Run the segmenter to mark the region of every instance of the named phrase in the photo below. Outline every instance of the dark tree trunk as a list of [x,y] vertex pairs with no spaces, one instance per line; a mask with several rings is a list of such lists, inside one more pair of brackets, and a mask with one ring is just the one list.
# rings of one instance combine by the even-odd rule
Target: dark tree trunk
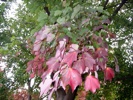
[[77,92],[77,88],[72,94],[72,91],[70,87],[67,93],[66,93],[63,88],[61,88],[57,90],[56,95],[56,100],[74,100]]
[[28,100],[32,100],[31,93],[31,88],[30,84],[31,80],[29,78],[28,80]]

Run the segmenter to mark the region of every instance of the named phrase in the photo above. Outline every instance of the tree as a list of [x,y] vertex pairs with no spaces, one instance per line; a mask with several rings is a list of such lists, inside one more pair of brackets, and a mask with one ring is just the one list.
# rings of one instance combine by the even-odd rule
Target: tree
[[[109,80],[111,81],[114,76],[114,72],[112,69],[110,64],[114,58],[110,53],[113,49],[111,45],[114,41],[119,43],[119,47],[121,47],[120,43],[121,39],[125,42],[121,35],[125,38],[125,35],[119,33],[121,33],[128,29],[127,27],[123,27],[124,21],[121,25],[120,23],[124,20],[119,18],[123,12],[128,17],[125,22],[131,23],[132,17],[128,14],[133,13],[129,10],[132,10],[132,0],[121,0],[109,2],[109,0],[103,1],[91,1],[77,0],[73,1],[69,0],[58,1],[60,0],[53,1],[45,0],[34,0],[30,1],[28,0],[23,1],[26,5],[26,10],[24,10],[24,14],[28,14],[23,18],[18,15],[18,22],[22,24],[18,25],[18,23],[12,22],[10,26],[14,33],[11,39],[12,43],[7,46],[12,51],[7,51],[8,57],[11,58],[9,61],[15,61],[17,65],[16,70],[17,73],[22,70],[22,66],[26,66],[26,62],[28,62],[27,72],[30,74],[30,79],[38,76],[42,76],[42,81],[40,85],[41,91],[41,95],[48,93],[50,98],[55,90],[56,99],[59,100],[68,100],[66,99],[72,100],[76,97],[77,90],[79,94],[84,87],[87,92],[89,90],[94,93],[98,89],[100,88],[100,83],[97,76],[98,75],[105,80]],[[104,72],[104,76],[103,75],[99,75],[99,70]],[[11,57],[12,53],[16,54],[17,52],[17,57]],[[25,22],[25,17],[28,18],[28,26]],[[130,37],[130,33],[132,33],[131,29],[129,34],[127,31],[127,37]],[[21,75],[15,74],[16,76],[19,75],[17,80],[18,82]],[[117,18],[121,21],[117,24]],[[34,20],[29,20],[32,16]],[[117,31],[121,29],[123,30],[117,33]],[[119,36],[119,38],[115,38],[115,35]],[[29,63],[27,59],[31,59]],[[21,31],[16,28],[21,28]],[[24,33],[19,35],[19,32]],[[26,42],[25,39],[26,38],[30,37],[28,38]],[[32,53],[35,57],[33,59]],[[25,48],[27,44],[28,48]],[[117,61],[115,61],[115,62],[117,66]],[[47,77],[49,73],[50,77]],[[77,80],[73,80],[74,77]],[[85,91],[83,93],[87,94]],[[34,35],[34,37],[30,38]],[[106,66],[110,65],[110,67]],[[88,82],[92,81],[92,83]],[[90,88],[88,84],[90,84]],[[46,83],[49,82],[49,84]]]

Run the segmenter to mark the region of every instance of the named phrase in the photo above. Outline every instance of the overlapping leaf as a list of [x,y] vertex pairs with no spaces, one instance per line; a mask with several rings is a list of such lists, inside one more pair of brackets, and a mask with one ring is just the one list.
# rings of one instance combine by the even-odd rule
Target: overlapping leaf
[[40,96],[42,96],[42,95],[47,93],[49,91],[52,81],[52,79],[48,78],[43,82],[41,82],[39,86],[41,90]]
[[75,62],[74,63],[73,68],[75,69],[81,74],[84,72],[85,68],[84,60],[82,59],[79,60]]
[[93,69],[93,65],[96,63],[94,59],[89,53],[85,52],[84,54],[83,52],[83,57],[85,64],[86,67],[90,67],[88,68],[92,70]]
[[70,67],[71,66],[73,62],[77,60],[77,56],[78,52],[76,51],[72,51],[74,52],[68,52],[64,57],[62,61],[64,63],[68,63],[66,64]]

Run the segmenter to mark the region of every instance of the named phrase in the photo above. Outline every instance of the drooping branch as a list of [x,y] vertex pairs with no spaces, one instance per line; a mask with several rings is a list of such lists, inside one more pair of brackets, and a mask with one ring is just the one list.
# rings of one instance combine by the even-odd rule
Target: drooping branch
[[28,100],[31,100],[32,98],[30,92],[31,92],[31,88],[30,84],[31,80],[29,79],[28,79]]
[[105,4],[104,2],[103,10],[107,9],[106,8],[107,3],[108,5],[109,0],[106,0]]
[[120,10],[122,7],[128,0],[122,0],[120,4],[115,10],[111,17],[111,20],[115,15],[116,17],[116,15]]
[[[106,1],[103,6],[103,10],[105,10],[109,0],[106,0]],[[102,16],[103,14],[104,13],[100,13],[99,16]]]
[[48,15],[49,16],[50,16],[50,12],[48,8],[49,7],[44,7],[44,9]]

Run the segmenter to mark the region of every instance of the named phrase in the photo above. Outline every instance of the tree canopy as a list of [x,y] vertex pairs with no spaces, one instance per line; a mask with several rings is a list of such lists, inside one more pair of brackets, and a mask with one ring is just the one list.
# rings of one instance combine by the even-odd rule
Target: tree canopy
[[[6,98],[13,98],[11,99],[16,100],[19,98],[23,98],[24,100],[39,99],[47,98],[50,100],[53,98],[56,100],[83,100],[98,99],[102,100],[107,99],[129,99],[133,98],[132,83],[132,78],[133,51],[133,18],[132,20],[133,12],[133,0],[115,0],[117,1],[109,0],[23,0],[16,10],[14,17],[9,17],[8,12],[15,1],[1,0],[0,5],[0,48],[0,57],[1,62],[6,62],[6,68],[2,71],[0,71],[1,76],[0,83],[5,87],[0,87],[0,91],[2,91],[0,95],[0,99],[4,98],[3,97],[3,92],[8,94]],[[7,77],[9,73],[13,74],[9,77]],[[29,87],[25,90],[25,86]],[[21,92],[17,91],[21,88]],[[24,93],[25,97],[21,97]],[[127,92],[129,94],[124,94]]]

